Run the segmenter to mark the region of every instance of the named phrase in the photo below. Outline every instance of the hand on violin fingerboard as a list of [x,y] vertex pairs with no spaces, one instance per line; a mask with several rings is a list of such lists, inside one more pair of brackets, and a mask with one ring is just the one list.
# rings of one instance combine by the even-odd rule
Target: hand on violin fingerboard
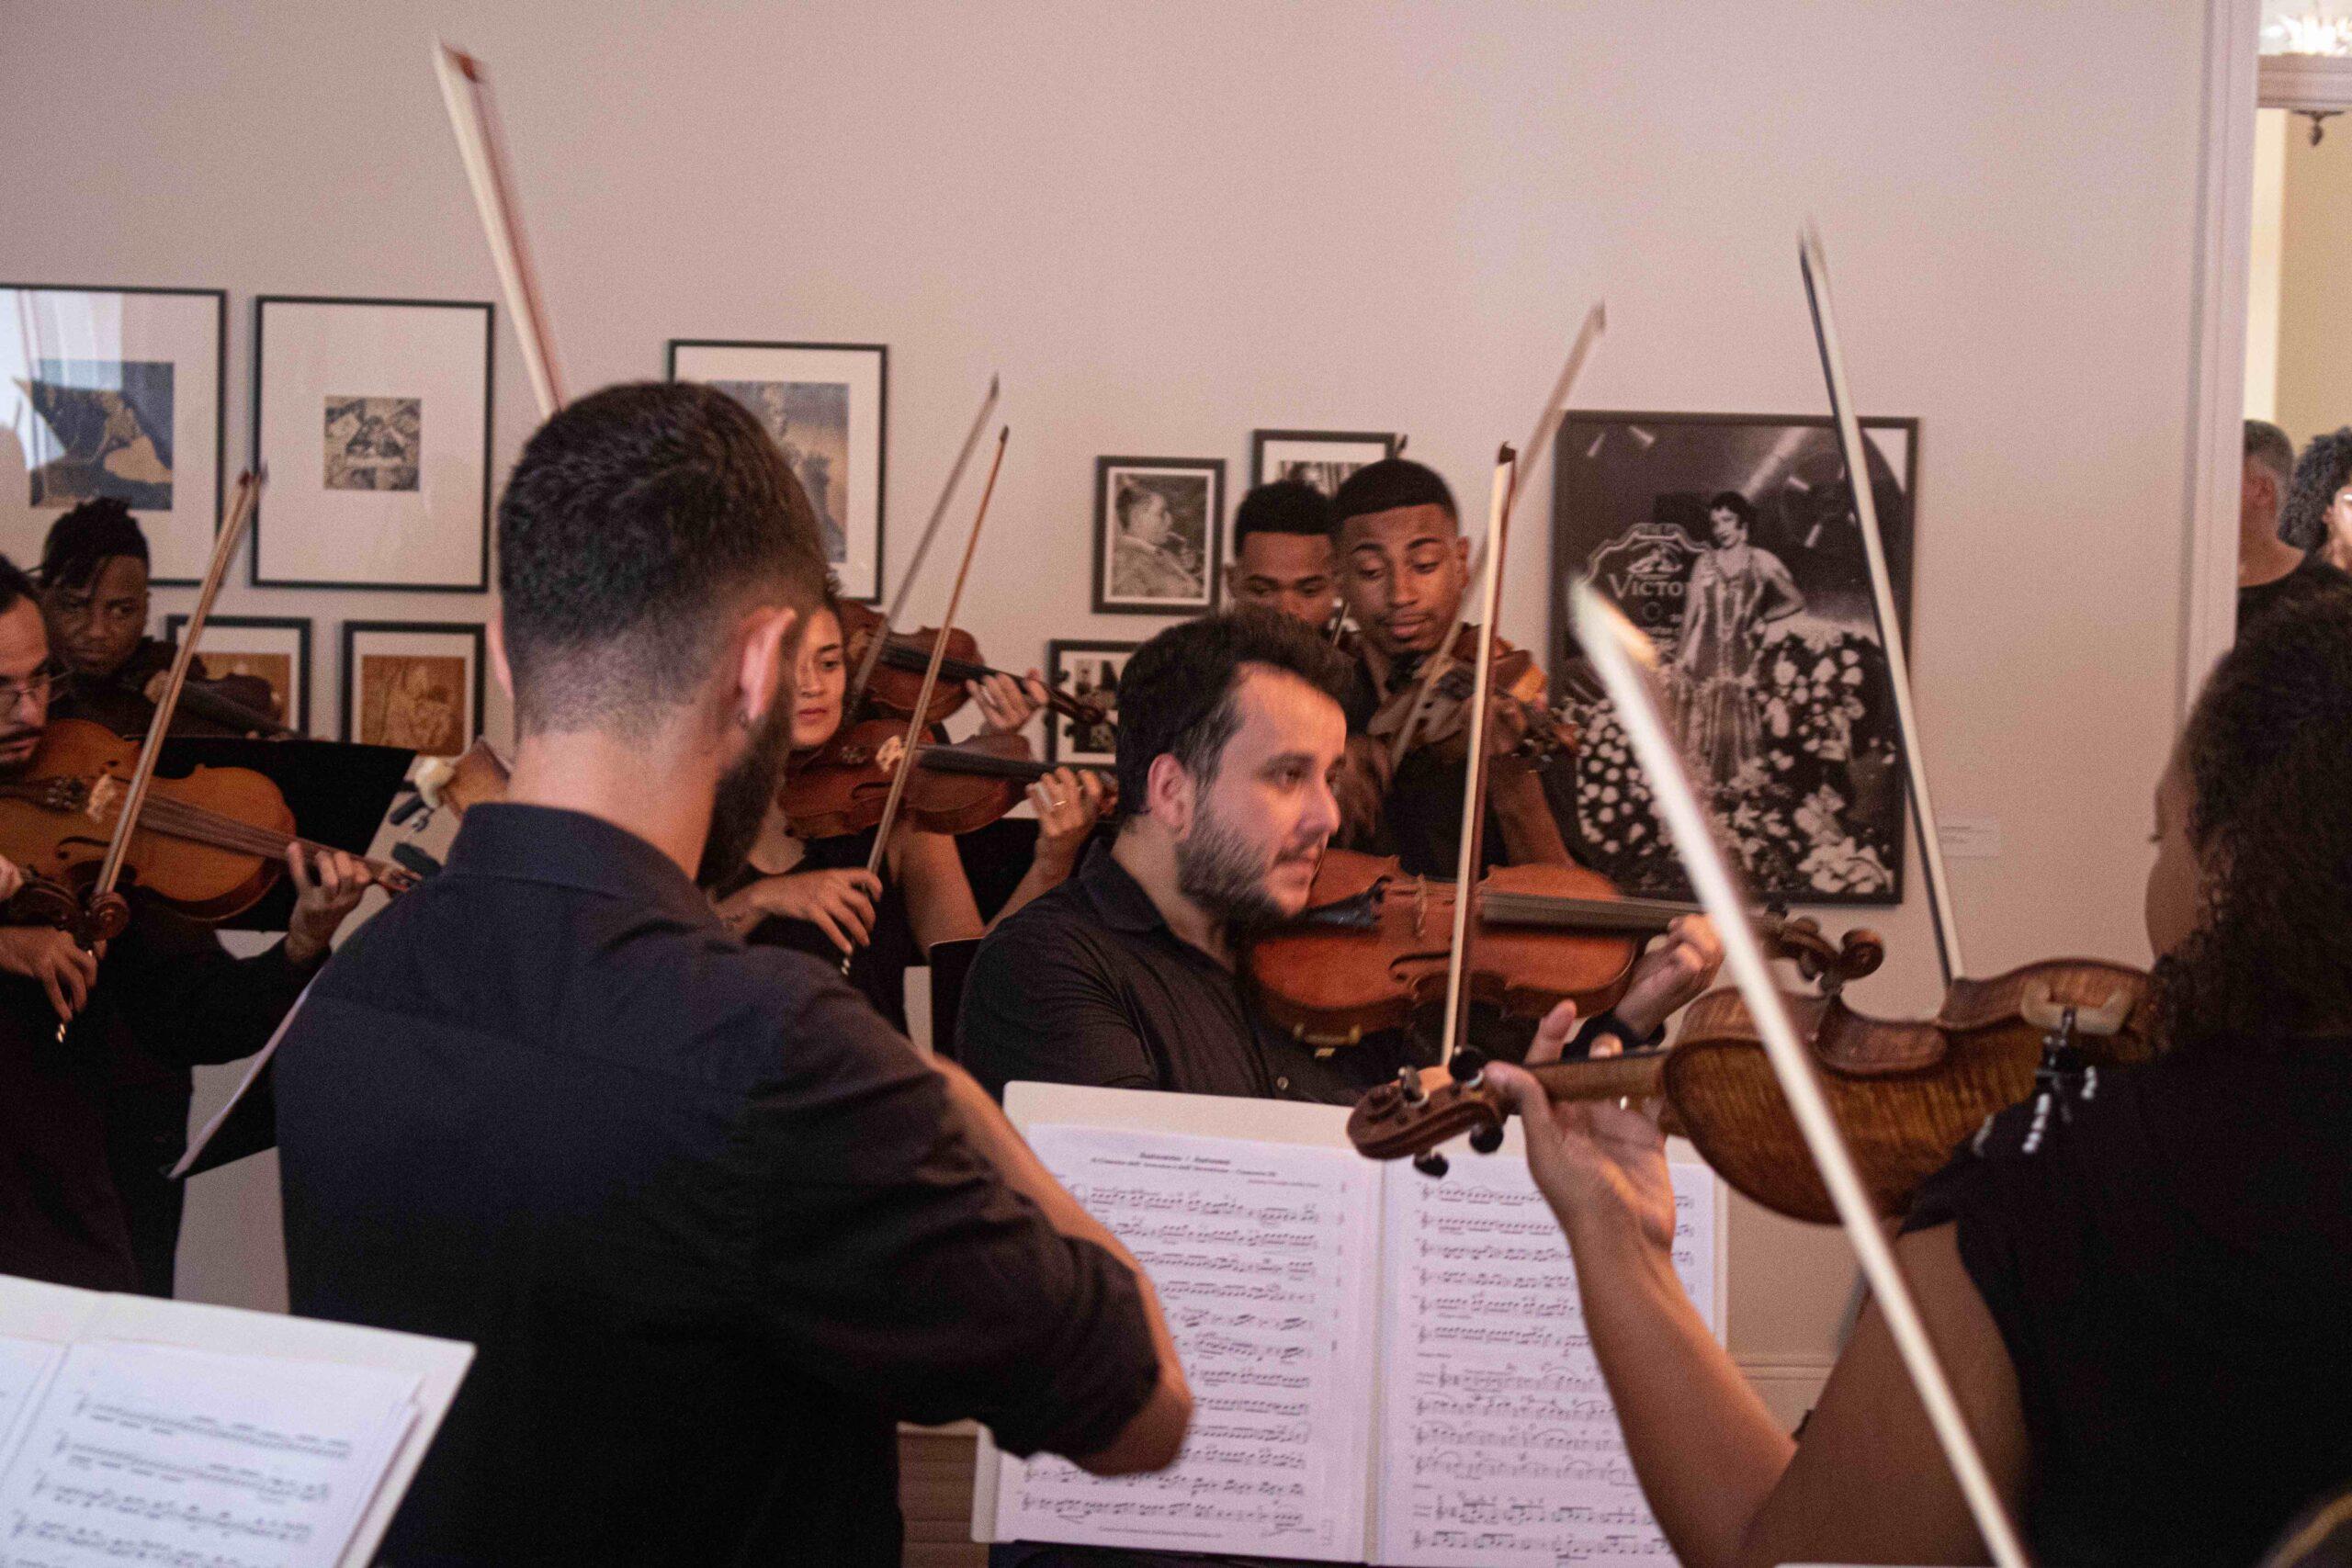
[[1023,728],[1034,715],[1046,705],[1046,694],[1040,671],[1033,669],[1020,680],[1000,671],[980,680],[967,681],[965,688],[983,715],[979,734],[1012,734]]
[[1099,773],[1061,768],[1043,776],[1028,787],[1027,795],[1037,812],[1039,829],[1035,860],[1067,874],[1106,807],[1110,792],[1109,782]]
[[24,885],[25,874],[21,867],[5,857],[0,857],[0,904],[15,897]]
[[38,981],[61,1021],[70,1021],[86,1003],[96,978],[104,944],[95,953],[81,948],[70,934],[51,926],[27,926],[0,927],[0,969]]
[[358,904],[374,877],[363,860],[340,851],[305,848],[300,841],[288,844],[286,859],[298,895],[288,926],[287,958],[301,967],[322,960],[330,949],[334,934]]

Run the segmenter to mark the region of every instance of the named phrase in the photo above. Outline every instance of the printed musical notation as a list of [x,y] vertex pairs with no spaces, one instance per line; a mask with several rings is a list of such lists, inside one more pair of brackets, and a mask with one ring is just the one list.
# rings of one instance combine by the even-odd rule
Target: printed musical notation
[[1350,1151],[1154,1133],[1039,1125],[1029,1135],[1040,1158],[1091,1213],[1122,1238],[1153,1280],[1195,1396],[1194,1422],[1179,1463],[1156,1475],[1097,1479],[1056,1458],[1005,1462],[1000,1474],[999,1534],[1094,1544],[1328,1559],[1363,1557],[1368,1461],[1364,1397],[1372,1374],[1373,1306],[1364,1289],[1376,1240],[1379,1169]]
[[[1672,1560],[1641,1495],[1605,1384],[1589,1349],[1568,1247],[1520,1158],[1457,1159],[1445,1180],[1393,1179],[1385,1184],[1382,1456],[1378,1483],[1378,1561],[1408,1568],[1564,1563],[1640,1563]],[[1702,1168],[1674,1167],[1679,1215],[1674,1261],[1685,1287],[1713,1323],[1714,1179]]]
[[74,1565],[133,1563],[164,1568],[324,1568],[336,1561],[416,1413],[417,1375],[346,1366],[331,1369],[158,1346],[77,1343],[65,1353],[0,1483],[0,1568],[70,1568]]

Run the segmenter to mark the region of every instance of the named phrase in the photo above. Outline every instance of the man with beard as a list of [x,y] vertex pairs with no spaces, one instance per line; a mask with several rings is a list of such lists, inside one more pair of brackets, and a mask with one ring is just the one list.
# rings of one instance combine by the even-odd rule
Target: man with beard
[[[153,1127],[158,1144],[134,1162],[123,1134],[124,1064],[136,1061],[161,1074],[243,1056],[261,1048],[327,953],[332,937],[363,894],[369,877],[358,860],[333,851],[315,860],[296,847],[288,857],[299,895],[286,941],[252,958],[232,959],[211,932],[131,889],[132,919],[125,932],[95,954],[50,925],[0,924],[0,1272],[94,1289],[168,1294],[177,1198],[166,1228],[136,1192],[164,1187],[159,1173],[186,1131],[186,1099]],[[0,780],[23,775],[41,745],[59,674],[33,586],[20,570],[0,558]],[[0,881],[12,891],[17,875],[11,866]],[[61,1041],[60,1020],[73,1021]]]
[[[1007,919],[981,945],[965,987],[956,1054],[993,1095],[1016,1079],[1345,1103],[1396,1070],[1399,1040],[1316,1057],[1252,1010],[1236,972],[1237,952],[1251,929],[1296,916],[1306,905],[1317,863],[1340,816],[1331,787],[1345,751],[1348,662],[1297,619],[1243,606],[1164,630],[1134,652],[1121,675],[1116,838],[1095,846],[1078,874]],[[1624,1001],[1586,1027],[1640,1041],[1704,986],[1721,953],[1704,921],[1693,921],[1640,962]],[[1573,1010],[1549,1021],[1566,1033]]]
[[1054,1182],[967,1076],[927,1065],[823,962],[735,940],[695,883],[739,864],[783,772],[797,621],[818,603],[824,566],[807,498],[752,416],[716,389],[684,384],[609,388],[559,412],[527,444],[498,508],[501,611],[490,652],[514,701],[518,743],[505,800],[469,809],[442,874],[379,916],[323,974],[280,1049],[277,1087],[292,1304],[297,1312],[474,1342],[480,1353],[384,1546],[399,1563],[897,1563],[894,1418],[985,1420],[1010,1451],[1055,1450],[1104,1474],[1169,1463],[1189,1422],[1189,1393],[1148,1283],[1119,1245]]
[[[1247,605],[1167,629],[1135,651],[1121,674],[1116,838],[1097,843],[1077,874],[1006,919],[980,945],[965,987],[956,1046],[959,1057],[997,1098],[1014,1079],[1346,1104],[1396,1069],[1396,1035],[1317,1058],[1255,1014],[1235,966],[1250,930],[1295,916],[1306,907],[1322,852],[1340,818],[1330,785],[1345,748],[1346,660],[1299,619]],[[1583,1048],[1600,1032],[1639,1040],[1704,987],[1720,960],[1720,946],[1703,920],[1688,921],[1641,963],[1618,1010],[1585,1025]],[[1020,1542],[991,1548],[991,1568],[1228,1568],[1241,1560]],[[1573,1004],[1562,1004],[1538,1031],[1543,1050],[1556,1055],[1578,1025]]]

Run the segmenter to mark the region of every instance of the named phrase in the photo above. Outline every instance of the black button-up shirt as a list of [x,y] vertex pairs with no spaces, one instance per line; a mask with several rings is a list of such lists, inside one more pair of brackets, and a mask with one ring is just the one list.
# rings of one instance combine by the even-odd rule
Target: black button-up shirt
[[1394,1067],[1361,1047],[1319,1059],[1266,1023],[1249,1004],[1242,982],[1216,960],[1173,934],[1145,891],[1099,841],[1077,874],[1002,920],[980,945],[966,982],[957,1032],[957,1056],[1000,1099],[1008,1081],[1024,1080],[1349,1104]]
[[502,804],[470,811],[442,874],[397,901],[349,942],[319,979],[275,1066],[292,1303],[296,1312],[475,1342],[480,1354],[383,1549],[397,1563],[897,1563],[899,1552],[890,1417],[985,1420],[1010,1451],[1092,1452],[1107,1445],[1148,1399],[1157,1369],[1134,1279],[1104,1251],[1061,1236],[978,1155],[952,1118],[942,1080],[824,964],[734,941],[679,867],[638,837],[578,813]]

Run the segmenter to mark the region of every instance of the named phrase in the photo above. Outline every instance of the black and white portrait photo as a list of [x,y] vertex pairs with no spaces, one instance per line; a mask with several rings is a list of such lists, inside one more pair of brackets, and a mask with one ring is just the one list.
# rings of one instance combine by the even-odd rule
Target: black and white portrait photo
[[888,397],[888,347],[882,344],[673,340],[668,345],[669,379],[707,384],[741,404],[760,421],[806,491],[820,527],[827,557],[846,598],[870,604],[879,598]]
[[1095,704],[1105,711],[1105,722],[1091,725],[1049,711],[1046,716],[1046,758],[1049,762],[1109,765],[1114,761],[1118,682],[1127,659],[1139,644],[1132,641],[1057,640],[1048,643],[1048,683],[1080,700]]
[[1252,432],[1252,487],[1280,480],[1302,480],[1331,497],[1356,469],[1396,454],[1402,442],[1395,434],[1262,429]]
[[1204,611],[1211,605],[1222,543],[1224,467],[1222,459],[1103,457],[1096,459],[1094,608],[1096,612],[1183,615]]
[[324,400],[324,486],[331,490],[413,491],[418,488],[422,426],[422,400],[409,397],[330,396]]
[[[1826,419],[1632,413],[1571,414],[1559,431],[1554,526],[1556,586],[1587,576],[1658,647],[1664,704],[1697,784],[1707,791],[1758,897],[1791,902],[1895,903],[1901,896],[1905,820],[1900,744],[1860,536],[1834,430]],[[1564,593],[1553,595],[1553,646],[1563,708],[1580,728],[1577,822],[1579,857],[1637,895],[1687,897],[1681,868],[1660,837],[1647,788],[1609,703],[1579,671],[1565,624]],[[1908,601],[1917,421],[1864,420],[1871,480],[1899,606]]]

